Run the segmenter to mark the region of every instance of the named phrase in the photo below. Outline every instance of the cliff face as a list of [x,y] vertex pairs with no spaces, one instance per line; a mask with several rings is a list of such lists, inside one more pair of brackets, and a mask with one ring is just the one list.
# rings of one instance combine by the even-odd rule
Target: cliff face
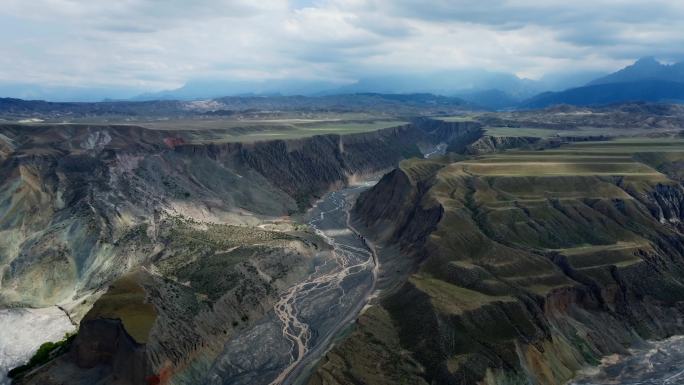
[[489,136],[483,136],[471,144],[467,148],[467,152],[474,155],[492,153],[513,148],[519,148],[525,146],[530,146],[542,141],[542,139],[537,137],[511,137]]
[[494,153],[512,149],[520,149],[539,150],[543,149],[556,148],[569,143],[607,141],[611,139],[609,136],[599,135],[588,135],[572,136],[568,135],[546,138],[530,136],[504,136],[486,135],[486,131],[484,135],[477,138],[463,148],[463,152],[473,155],[481,155]]
[[[626,352],[627,347],[643,338],[660,338],[684,332],[684,285],[684,235],[680,224],[684,190],[679,183],[637,163],[619,163],[626,171],[605,172],[606,165],[588,165],[586,156],[549,160],[527,153],[502,160],[501,156],[451,164],[428,161],[407,161],[359,199],[353,213],[384,248],[399,244],[399,253],[415,265],[413,272],[391,290],[380,293],[380,298],[359,320],[354,332],[326,356],[309,383],[314,384],[370,383],[499,384],[521,383],[556,384],[567,382],[582,366],[596,364],[603,355]],[[397,260],[381,258],[381,276],[392,274]],[[397,379],[397,373],[404,373],[406,380]]]
[[140,383],[140,379],[165,383],[170,377],[190,383],[205,371],[228,338],[252,324],[270,310],[282,291],[305,277],[312,267],[312,255],[325,246],[315,235],[289,227],[284,231],[269,231],[255,226],[305,208],[314,199],[356,177],[390,168],[405,157],[420,155],[419,148],[443,144],[466,145],[481,130],[476,124],[417,123],[366,134],[330,135],[297,140],[246,143],[192,144],[188,133],[149,130],[131,126],[1,126],[0,245],[0,305],[35,306],[62,305],[76,321],[84,319],[71,352],[20,381],[33,384],[93,383],[93,379],[122,383]]
[[256,221],[250,215],[277,217],[301,209],[334,186],[344,184],[355,175],[376,172],[391,167],[402,158],[420,154],[417,145],[462,140],[465,134],[479,131],[478,125],[438,124],[439,130],[418,123],[371,133],[345,136],[331,135],[298,140],[223,144],[185,144],[184,133],[156,131],[130,126],[2,126],[3,159],[0,165],[0,229],[4,236],[0,244],[0,265],[2,269],[0,303],[45,306],[97,289],[129,269],[148,261],[158,234],[159,221],[170,215],[180,215],[205,221],[249,224]]
[[301,207],[306,207],[312,199],[318,197],[333,186],[345,183],[351,177],[355,175],[361,176],[394,167],[400,160],[421,155],[420,148],[443,143],[457,147],[463,147],[475,140],[482,133],[479,124],[471,123],[450,123],[425,119],[417,119],[412,124],[380,130],[375,132],[350,135],[329,135],[283,141],[270,141],[244,144],[238,143],[203,145],[181,145],[176,148],[176,152],[196,156],[208,157],[222,164],[237,164],[255,171],[266,178],[272,184],[278,187],[297,200]]

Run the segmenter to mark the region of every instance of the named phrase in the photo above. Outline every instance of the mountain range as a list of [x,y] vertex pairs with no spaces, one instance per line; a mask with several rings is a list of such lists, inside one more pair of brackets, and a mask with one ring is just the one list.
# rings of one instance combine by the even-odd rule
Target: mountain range
[[626,67],[611,74],[587,72],[549,74],[537,80],[522,78],[513,74],[476,69],[425,73],[410,73],[370,76],[354,81],[337,81],[292,79],[225,81],[210,79],[193,80],[176,89],[142,94],[140,90],[43,86],[39,87],[20,83],[0,85],[0,96],[6,96],[53,101],[70,101],[81,102],[101,100],[105,97],[109,100],[122,100],[134,102],[164,100],[196,100],[213,99],[229,96],[257,97],[270,96],[295,96],[299,95],[313,97],[370,93],[393,94],[432,94],[459,98],[471,105],[491,110],[543,108],[553,105],[564,104],[581,106],[610,104],[635,101],[656,102],[679,102],[684,100],[684,63],[664,64],[652,57],[645,57]]
[[677,63],[669,65],[661,63],[653,57],[644,57],[635,62],[635,63],[609,75],[595,79],[586,85],[594,85],[616,83],[622,83],[646,80],[656,80],[665,81],[684,82],[684,62]]
[[425,73],[404,73],[364,77],[356,81],[344,83],[295,79],[291,80],[247,81],[218,81],[210,79],[194,80],[177,89],[139,95],[134,100],[151,100],[168,99],[181,100],[211,98],[226,96],[262,96],[291,95],[322,96],[367,93],[396,94],[411,94],[428,93],[447,96],[458,97],[473,104],[492,109],[512,108],[523,101],[545,91],[560,91],[589,81],[605,74],[595,72],[561,73],[547,75],[538,80],[523,78],[511,73],[495,72],[479,69],[460,70]]
[[565,104],[582,106],[595,105],[602,105],[634,101],[653,102],[671,102],[678,103],[684,101],[684,63],[666,64],[661,63],[652,57],[646,57],[638,60],[633,64],[609,75],[595,79],[583,86],[572,88],[558,92],[548,92],[540,94],[523,102],[519,107],[528,108],[544,108],[552,105]]
[[634,101],[657,102],[678,102],[684,100],[684,63],[664,64],[652,57],[645,57],[628,66],[608,75],[595,72],[563,73],[547,75],[538,80],[522,78],[510,73],[494,72],[479,69],[416,74],[400,74],[368,77],[349,84],[338,84],[320,81],[299,81],[237,82],[193,81],[178,89],[139,96],[141,100],[160,99],[188,99],[229,95],[289,95],[298,94],[314,96],[349,94],[373,92],[388,94],[428,93],[458,97],[473,105],[494,110],[518,108],[542,108],[559,104],[584,106],[589,105],[602,105]]

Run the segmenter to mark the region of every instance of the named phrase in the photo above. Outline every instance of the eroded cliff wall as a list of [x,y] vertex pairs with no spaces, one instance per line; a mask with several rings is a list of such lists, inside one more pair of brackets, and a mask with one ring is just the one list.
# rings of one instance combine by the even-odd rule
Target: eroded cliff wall
[[[391,290],[379,293],[380,299],[361,316],[355,330],[326,356],[309,382],[313,384],[339,384],[358,383],[509,384],[516,383],[555,384],[567,382],[582,366],[596,364],[603,355],[625,352],[630,345],[646,338],[660,338],[684,332],[684,236],[681,225],[684,190],[679,182],[631,162],[629,172],[604,173],[606,165],[587,166],[585,158],[566,159],[569,171],[559,172],[558,158],[545,159],[525,154],[515,157],[515,172],[502,172],[502,157],[454,163],[423,160],[405,162],[359,199],[354,209],[355,218],[384,249],[398,244],[398,253],[414,265],[413,272]],[[397,258],[381,260],[381,276],[392,274]]]

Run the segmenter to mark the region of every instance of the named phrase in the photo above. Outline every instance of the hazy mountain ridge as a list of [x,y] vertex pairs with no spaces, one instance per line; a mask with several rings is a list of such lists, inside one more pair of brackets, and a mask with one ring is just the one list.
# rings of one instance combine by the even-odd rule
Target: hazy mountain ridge
[[586,85],[593,85],[613,83],[632,82],[648,80],[655,80],[675,82],[684,82],[684,62],[671,64],[671,65],[661,63],[653,57],[645,57],[638,60],[633,64],[622,69],[612,74],[591,81]]
[[598,72],[587,72],[548,74],[537,80],[522,78],[514,74],[476,69],[455,70],[421,74],[415,73],[365,77],[349,84],[342,85],[321,81],[310,81],[278,80],[254,82],[191,81],[179,89],[146,94],[140,97],[141,100],[160,99],[197,99],[224,96],[291,96],[295,95],[316,96],[374,93],[381,94],[415,94],[428,93],[436,95],[459,97],[477,106],[493,109],[514,107],[521,101],[541,92],[563,90],[583,83],[598,76]]
[[659,80],[641,80],[632,82],[610,83],[604,83],[571,89],[555,93],[544,93],[522,103],[519,107],[526,108],[542,108],[559,104],[568,104],[578,106],[591,106],[623,103],[628,102],[668,102],[681,103],[684,99],[684,83]]
[[[30,100],[38,99],[56,102],[89,102],[114,100],[127,101],[192,100],[213,99],[229,96],[238,97],[313,96],[323,96],[360,93],[403,94],[429,93],[439,95],[460,97],[486,108],[512,107],[519,101],[545,91],[558,91],[582,84],[598,76],[596,72],[575,72],[547,74],[538,80],[527,79],[511,73],[491,71],[480,69],[464,69],[459,70],[422,73],[401,73],[390,75],[378,75],[362,77],[357,80],[344,80],[337,81],[298,79],[245,80],[202,79],[190,80],[183,87],[155,92],[141,92],[137,90],[78,87],[50,87],[25,84],[0,84],[0,97],[5,96]],[[494,91],[503,96],[489,102],[492,98],[484,99],[479,95]]]
[[601,105],[638,101],[645,102],[670,102],[681,103],[684,99],[684,63],[677,63],[670,65],[660,63],[654,57],[646,57],[612,74],[593,80],[584,86],[573,88],[558,92],[549,92],[543,93],[522,102],[518,107],[523,108],[542,108],[557,104],[567,104],[580,106]]
[[[549,74],[538,80],[522,78],[513,74],[476,70],[466,70],[421,74],[403,74],[368,77],[349,84],[340,84],[322,81],[297,80],[245,81],[202,80],[189,82],[179,89],[145,94],[127,101],[112,102],[56,103],[5,98],[0,100],[0,111],[17,112],[38,112],[68,110],[80,113],[105,114],[177,113],[176,110],[191,109],[193,101],[207,100],[224,103],[227,110],[244,109],[287,109],[307,107],[314,109],[353,109],[393,103],[400,94],[403,104],[412,99],[415,103],[452,104],[461,103],[472,108],[483,108],[492,110],[545,107],[553,104],[596,105],[635,101],[678,101],[682,99],[680,83],[684,82],[684,63],[663,64],[648,56],[614,73],[597,78],[595,72]],[[206,111],[219,111],[220,106]]]

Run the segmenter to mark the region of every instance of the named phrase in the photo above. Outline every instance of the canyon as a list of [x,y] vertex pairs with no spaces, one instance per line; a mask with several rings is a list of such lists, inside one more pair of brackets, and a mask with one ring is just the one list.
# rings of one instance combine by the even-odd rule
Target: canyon
[[[0,125],[0,323],[15,325],[36,311],[48,314],[37,329],[52,331],[25,341],[12,334],[12,351],[3,351],[2,370],[11,370],[14,384],[302,384],[513,384],[556,384],[589,378],[588,369],[647,341],[682,335],[684,195],[681,167],[684,162],[684,141],[679,124],[683,115],[677,106],[627,105],[598,109],[555,108],[533,112],[499,113],[474,112],[455,116],[384,117],[398,125],[360,132],[317,134],[294,138],[266,139],[283,131],[281,123],[225,123],[226,128],[197,128],[202,122],[183,128],[183,123],[8,123]],[[22,367],[42,342],[57,341],[74,331],[41,362]],[[259,140],[245,140],[256,131]],[[239,131],[241,140],[229,139]]]
[[392,167],[402,158],[421,155],[421,151],[445,143],[461,146],[479,133],[480,125],[417,120],[413,123],[363,134],[317,136],[295,140],[246,143],[201,143],[193,140],[193,132],[152,130],[137,126],[115,125],[7,125],[2,127],[2,257],[3,268],[0,298],[4,307],[21,309],[60,306],[80,328],[67,353],[16,380],[21,383],[91,383],[96,379],[129,383],[173,381],[194,383],[221,353],[225,344],[269,315],[283,292],[312,274],[320,261],[339,254],[313,226],[302,226],[291,219],[328,192]]

